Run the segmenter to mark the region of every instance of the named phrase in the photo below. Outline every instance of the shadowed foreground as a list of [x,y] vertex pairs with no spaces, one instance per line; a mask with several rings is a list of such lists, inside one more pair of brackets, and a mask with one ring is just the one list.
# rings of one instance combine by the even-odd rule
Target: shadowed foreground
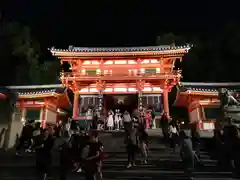
[[[107,152],[107,157],[104,162],[103,169],[104,179],[115,179],[128,180],[133,179],[150,180],[148,179],[156,180],[163,177],[166,180],[186,180],[187,178],[184,174],[184,169],[180,158],[179,153],[173,153],[163,145],[160,138],[154,134],[150,133],[150,137],[151,145],[150,143],[149,163],[146,165],[141,165],[139,161],[137,162],[137,166],[130,169],[126,169],[127,159],[125,152],[124,154],[125,148],[123,141],[123,133],[120,132],[116,133],[102,133],[101,138],[105,147],[105,151]],[[34,154],[25,154],[21,157],[15,157],[13,153],[9,152],[0,155],[1,159],[0,164],[0,180],[35,180],[35,171],[34,162],[35,164]],[[201,151],[201,155],[204,165],[203,167],[199,167],[195,173],[196,180],[205,179],[213,180],[215,179],[226,180],[231,179],[231,172],[225,172],[216,168],[216,161],[212,160],[205,151]],[[55,151],[53,156],[52,179],[57,180],[59,179],[59,156],[57,151]],[[82,174],[69,172],[69,180],[77,180],[84,179]],[[140,160],[140,155],[137,159]]]

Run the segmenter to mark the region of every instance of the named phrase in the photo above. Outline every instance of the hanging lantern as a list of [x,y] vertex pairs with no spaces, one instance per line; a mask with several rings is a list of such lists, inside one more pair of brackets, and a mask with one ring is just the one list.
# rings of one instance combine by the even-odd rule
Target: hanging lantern
[[6,100],[5,99],[7,98],[5,94],[4,93],[0,93],[0,99]]

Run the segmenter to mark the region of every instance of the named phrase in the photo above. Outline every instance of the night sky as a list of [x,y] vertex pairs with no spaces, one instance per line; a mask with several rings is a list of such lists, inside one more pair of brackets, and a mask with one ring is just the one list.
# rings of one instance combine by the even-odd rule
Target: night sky
[[4,4],[3,17],[8,20],[20,21],[30,26],[34,34],[43,46],[49,47],[53,46],[61,48],[69,47],[69,45],[80,46],[142,46],[155,45],[156,36],[170,32],[187,37],[196,36],[208,36],[219,31],[223,27],[226,22],[233,21],[238,23],[239,18],[238,11],[239,6],[223,1],[187,1],[183,0],[175,1],[143,0],[135,1],[136,0],[108,1],[91,0],[89,1],[78,1],[79,3],[69,0],[15,0],[9,0],[8,4]]

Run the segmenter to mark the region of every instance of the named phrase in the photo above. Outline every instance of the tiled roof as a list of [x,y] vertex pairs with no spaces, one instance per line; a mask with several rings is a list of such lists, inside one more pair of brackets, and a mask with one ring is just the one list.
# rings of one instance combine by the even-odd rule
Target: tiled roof
[[217,92],[219,88],[225,88],[229,90],[231,92],[236,92],[240,91],[240,83],[230,83],[232,82],[226,83],[207,83],[201,82],[203,83],[187,82],[183,82],[182,81],[181,86],[182,84],[181,91],[185,92],[184,91],[205,92]]
[[42,95],[52,93],[62,93],[66,91],[66,87],[65,89],[61,84],[57,84],[55,85],[48,85],[26,86],[10,86],[6,88],[8,88],[12,91],[19,95]]
[[163,51],[170,50],[185,49],[189,50],[191,46],[190,45],[182,46],[177,46],[163,45],[161,46],[157,46],[139,47],[113,47],[115,48],[107,47],[79,47],[69,46],[69,48],[67,49],[58,49],[53,47],[49,50],[54,51],[71,52],[133,52],[150,51]]

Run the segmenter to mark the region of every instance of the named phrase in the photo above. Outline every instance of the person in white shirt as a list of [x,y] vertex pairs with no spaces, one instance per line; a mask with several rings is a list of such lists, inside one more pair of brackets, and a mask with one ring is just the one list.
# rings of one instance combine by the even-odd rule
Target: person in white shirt
[[114,124],[114,117],[113,119],[114,114],[112,110],[111,109],[108,113],[107,124],[108,130],[113,130]]
[[170,123],[169,129],[169,133],[170,137],[171,147],[175,153],[175,150],[178,140],[179,135],[177,129],[176,125],[174,123]]
[[114,121],[116,130],[119,130],[120,128],[121,115],[118,109],[115,110]]

